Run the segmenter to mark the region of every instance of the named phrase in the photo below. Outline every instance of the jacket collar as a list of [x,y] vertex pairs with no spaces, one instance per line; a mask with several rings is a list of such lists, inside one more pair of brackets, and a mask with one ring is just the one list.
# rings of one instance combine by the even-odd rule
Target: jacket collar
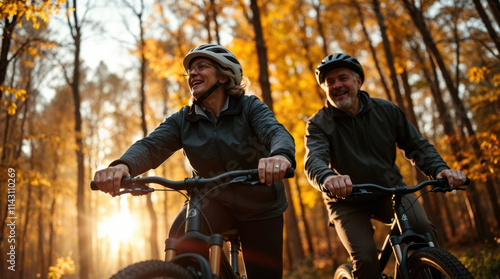
[[[240,113],[242,110],[241,97],[237,98],[232,96],[229,96],[228,107],[220,113],[220,117],[228,115],[234,115]],[[185,117],[188,121],[193,122],[198,121],[203,118],[204,120],[207,116],[203,114],[205,113],[199,113],[198,109],[194,109],[195,113],[190,114],[188,113],[185,114]]]

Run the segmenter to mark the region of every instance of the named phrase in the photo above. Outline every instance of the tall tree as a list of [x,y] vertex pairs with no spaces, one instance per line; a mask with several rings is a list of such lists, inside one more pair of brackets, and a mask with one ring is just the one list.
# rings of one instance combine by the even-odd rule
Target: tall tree
[[[133,5],[125,0],[123,2],[130,8],[138,20],[139,30],[139,36],[137,37],[132,34],[136,38],[136,42],[138,46],[138,54],[140,58],[140,71],[139,73],[140,79],[139,96],[140,94],[141,128],[145,138],[148,134],[146,115],[146,78],[147,60],[145,54],[145,31],[143,19],[145,8],[143,0],[140,0],[139,8],[135,9]],[[159,259],[158,244],[158,223],[156,214],[152,200],[151,195],[146,195],[146,202],[149,215],[151,221],[150,230],[150,246],[152,257],[155,259]]]
[[273,110],[273,100],[271,94],[271,86],[269,81],[268,60],[267,49],[262,28],[259,6],[257,0],[251,0],[250,5],[252,13],[252,23],[254,30],[254,40],[256,47],[258,59],[259,71],[259,81],[262,94],[263,101],[267,104],[270,109]]
[[372,42],[370,34],[367,29],[365,21],[365,17],[362,10],[361,6],[357,0],[353,0],[353,4],[357,12],[360,22],[362,30],[370,50],[371,55],[378,73],[380,77],[380,80],[384,89],[386,96],[389,101],[392,101],[392,96],[386,81],[378,59],[377,53],[375,48],[372,44]]
[[[480,0],[473,0],[474,6],[475,6],[477,11],[491,38],[497,49],[497,57],[499,57],[500,59],[500,37],[498,34],[497,30],[495,30],[491,23],[491,21],[488,16],[483,6],[482,5]],[[498,4],[495,6],[491,6],[494,7],[498,6]],[[492,11],[495,12],[494,8]]]
[[489,6],[492,14],[493,14],[494,17],[498,26],[500,26],[500,2],[495,0],[487,0]]
[[74,134],[76,147],[75,150],[77,162],[77,199],[76,203],[77,209],[77,228],[78,240],[79,262],[79,275],[81,279],[88,279],[90,270],[91,254],[90,248],[91,240],[87,217],[87,213],[86,198],[84,188],[85,176],[84,152],[81,109],[80,86],[81,73],[80,69],[81,65],[81,60],[80,56],[81,52],[82,34],[82,24],[85,20],[85,16],[89,10],[87,6],[81,21],[78,14],[77,0],[73,0],[66,3],[66,7],[68,11],[72,10],[73,12],[67,16],[67,22],[72,40],[73,63],[73,67],[71,75],[65,69],[64,74],[66,81],[71,89],[74,105]]
[[[389,67],[391,80],[392,82],[393,95],[397,105],[404,111],[408,113],[402,97],[396,71],[394,64],[395,62],[393,53],[390,47],[391,43],[387,35],[386,29],[386,25],[384,21],[384,17],[380,9],[380,5],[378,0],[372,0],[373,7],[379,26],[381,35],[383,40],[383,44],[385,52],[385,56],[387,61],[387,66]],[[413,122],[414,126],[417,123]]]

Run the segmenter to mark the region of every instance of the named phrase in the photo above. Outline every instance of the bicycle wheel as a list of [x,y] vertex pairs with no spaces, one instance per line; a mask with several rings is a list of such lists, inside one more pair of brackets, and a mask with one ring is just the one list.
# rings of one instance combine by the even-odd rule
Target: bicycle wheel
[[145,261],[133,264],[123,269],[116,274],[111,277],[111,279],[146,279],[159,278],[182,279],[192,279],[195,277],[191,273],[182,267],[178,265],[168,262],[157,260],[151,260],[149,261]]
[[449,253],[441,249],[433,247],[426,247],[417,250],[408,258],[408,267],[410,278],[414,279],[421,278],[446,278],[453,279],[457,278],[464,279],[472,279],[472,276],[459,260]]
[[349,264],[341,264],[336,270],[334,275],[334,279],[350,279],[354,278],[352,276],[353,267]]

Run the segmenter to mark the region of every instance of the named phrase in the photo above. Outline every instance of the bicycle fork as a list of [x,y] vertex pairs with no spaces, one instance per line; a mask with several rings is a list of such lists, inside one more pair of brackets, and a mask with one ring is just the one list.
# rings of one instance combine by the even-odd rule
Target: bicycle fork
[[391,250],[387,248],[390,245],[396,260],[395,275],[399,272],[404,279],[409,278],[409,271],[407,265],[407,261],[410,250],[416,250],[425,247],[435,247],[431,233],[419,234],[415,233],[405,212],[405,208],[402,204],[400,195],[393,198],[393,207],[395,211],[395,219],[391,226],[391,232],[386,238],[379,256],[379,262],[382,269],[387,263],[391,254]]
[[[208,246],[208,252],[209,266],[212,274],[220,276],[220,271],[222,252],[222,248],[224,240],[222,234],[214,234],[210,236],[207,236],[201,233],[201,216],[200,208],[201,202],[199,198],[199,193],[197,188],[191,188],[189,191],[198,192],[196,195],[191,195],[191,201],[188,203],[186,221],[186,233],[179,238],[168,238],[165,242],[165,261],[171,261],[176,259],[177,253],[177,245],[184,243],[197,243],[201,245],[198,247],[203,247],[203,243]],[[206,261],[198,255],[191,253],[191,256],[195,256],[202,266],[205,265]],[[206,271],[209,269],[206,267],[201,267]]]

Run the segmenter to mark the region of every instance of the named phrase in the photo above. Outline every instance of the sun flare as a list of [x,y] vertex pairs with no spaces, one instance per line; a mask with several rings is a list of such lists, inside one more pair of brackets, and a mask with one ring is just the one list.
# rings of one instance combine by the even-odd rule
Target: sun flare
[[98,238],[104,240],[108,240],[113,251],[117,251],[119,245],[124,243],[128,241],[132,241],[135,231],[137,227],[136,222],[130,213],[128,206],[128,200],[123,198],[120,202],[120,210],[111,215],[106,217],[101,221],[97,225],[98,230],[97,235]]

